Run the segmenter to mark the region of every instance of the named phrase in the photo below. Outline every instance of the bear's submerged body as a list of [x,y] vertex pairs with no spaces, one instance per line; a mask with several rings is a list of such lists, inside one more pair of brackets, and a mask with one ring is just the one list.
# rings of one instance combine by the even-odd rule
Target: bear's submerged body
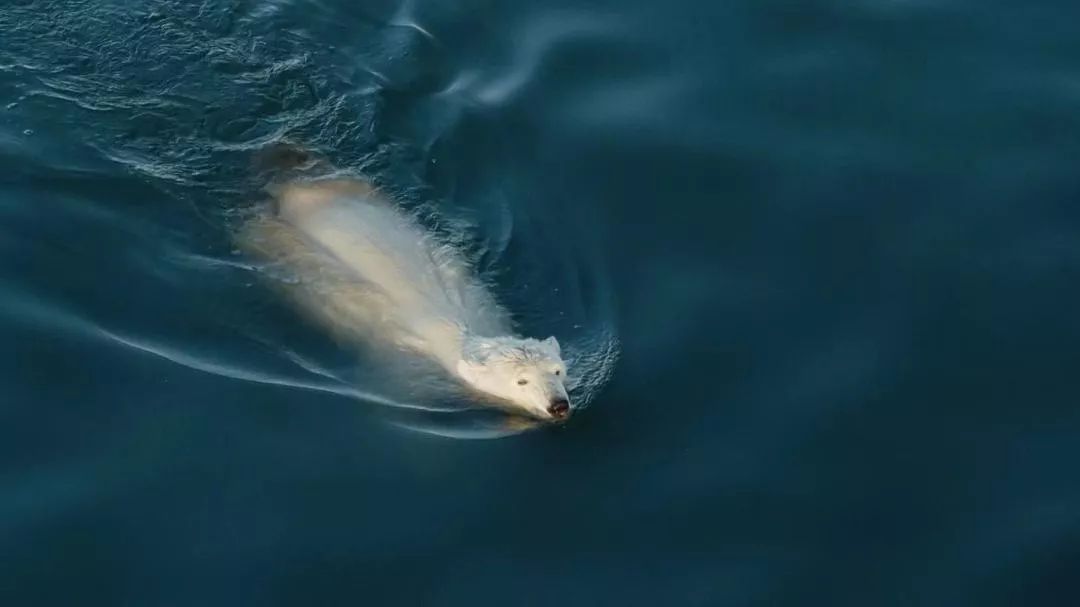
[[451,375],[478,390],[518,406],[524,412],[543,419],[563,419],[570,413],[564,384],[565,370],[555,339],[540,341],[513,336],[509,317],[457,250],[433,237],[415,220],[364,182],[356,180],[295,181],[276,188],[274,209],[252,218],[239,237],[242,245],[270,262],[283,265],[291,276],[289,290],[299,306],[342,339],[387,344],[425,356],[438,363]]

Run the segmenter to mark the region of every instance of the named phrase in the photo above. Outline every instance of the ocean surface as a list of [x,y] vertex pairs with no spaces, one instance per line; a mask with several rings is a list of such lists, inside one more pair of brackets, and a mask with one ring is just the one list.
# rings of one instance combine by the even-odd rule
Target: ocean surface
[[[461,0],[0,0],[0,606],[480,605],[1065,606],[1080,601],[1080,3],[979,0]],[[281,146],[305,150],[341,172],[365,176],[469,255],[525,336],[557,336],[569,353],[577,411],[566,425],[500,432],[462,412],[386,398],[367,360],[292,308],[273,286],[273,272],[236,249],[235,232],[266,197],[258,156]]]

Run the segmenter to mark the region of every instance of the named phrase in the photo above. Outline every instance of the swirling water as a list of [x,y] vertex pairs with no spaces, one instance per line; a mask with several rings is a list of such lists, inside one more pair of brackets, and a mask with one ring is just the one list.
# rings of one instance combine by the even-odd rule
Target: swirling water
[[[0,332],[0,604],[159,605],[260,604],[1068,605],[1080,600],[1080,482],[1076,481],[1080,342],[1079,172],[1080,124],[1080,7],[1067,3],[843,1],[510,1],[178,0],[4,0],[0,10]],[[231,234],[262,195],[253,156],[281,142],[304,146],[343,170],[365,174],[469,253],[526,334],[557,335],[574,350],[586,407],[566,426],[480,442],[431,435],[492,436],[432,418],[419,425],[363,377],[364,361],[299,316],[262,281],[263,269],[235,252]]]

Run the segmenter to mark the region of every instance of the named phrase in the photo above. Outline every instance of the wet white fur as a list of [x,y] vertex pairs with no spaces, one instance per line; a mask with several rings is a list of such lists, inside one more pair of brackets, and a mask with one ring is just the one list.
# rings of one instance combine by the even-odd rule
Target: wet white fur
[[360,180],[325,180],[289,183],[274,190],[276,210],[260,214],[248,223],[239,238],[244,247],[287,267],[294,280],[290,290],[301,307],[341,337],[388,342],[431,358],[448,372],[476,390],[489,394],[536,418],[551,419],[548,409],[553,400],[568,399],[565,386],[566,370],[556,339],[538,340],[513,336],[508,316],[456,250],[432,237],[413,219]]

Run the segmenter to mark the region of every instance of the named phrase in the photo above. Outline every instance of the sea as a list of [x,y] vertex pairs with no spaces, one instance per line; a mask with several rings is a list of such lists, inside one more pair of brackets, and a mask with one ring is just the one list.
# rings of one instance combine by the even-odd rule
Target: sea
[[[1047,0],[180,0],[0,0],[0,606],[668,606],[979,607],[1080,606],[1080,3]],[[565,424],[516,425],[475,408],[389,393],[408,376],[383,376],[368,350],[342,341],[282,297],[277,269],[237,247],[236,234],[268,200],[266,153],[301,153],[335,174],[365,179],[469,260],[524,336],[559,339],[568,363],[575,411]]]

